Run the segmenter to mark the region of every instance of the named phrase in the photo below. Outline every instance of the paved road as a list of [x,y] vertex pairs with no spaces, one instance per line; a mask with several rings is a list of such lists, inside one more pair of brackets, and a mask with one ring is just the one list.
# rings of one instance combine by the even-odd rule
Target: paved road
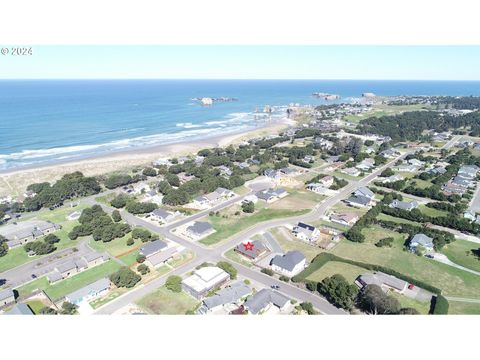
[[465,234],[458,230],[453,229],[437,225],[431,224],[428,227],[442,231],[448,232],[454,235],[455,235],[456,238],[476,243],[480,243],[480,238],[477,237],[473,235],[469,235]]
[[[5,279],[8,286],[15,287],[22,285],[34,280],[32,277],[32,273],[38,278],[52,272],[56,266],[67,261],[69,259],[77,259],[89,253],[95,252],[88,245],[88,239],[85,239],[76,246],[71,248],[65,249],[39,259],[34,260],[19,266],[13,269],[8,270],[0,274],[0,279]],[[79,251],[74,251],[75,248]]]
[[[179,237],[171,233],[169,227],[161,227],[127,213],[123,211],[122,216],[129,224],[142,226],[152,231],[160,233],[183,246],[194,251],[196,256],[194,260],[164,275],[141,287],[134,289],[122,296],[97,309],[95,314],[109,314],[137,300],[163,285],[167,277],[171,275],[182,275],[204,262],[216,262],[221,259],[224,253],[234,246],[260,232],[265,232],[270,228],[284,225],[289,222],[308,221],[319,219],[323,216],[327,209],[360,187],[365,186],[372,181],[385,169],[409,154],[409,151],[384,165],[366,177],[358,181],[350,183],[336,194],[324,200],[319,204],[310,213],[294,217],[273,220],[259,224],[236,234],[227,241],[215,247],[207,248],[198,244]],[[321,312],[327,314],[338,314],[339,310],[321,297],[281,282],[280,285],[287,295],[311,302]],[[259,272],[254,271],[235,263],[241,275],[252,276],[259,282],[268,287],[276,280]]]
[[449,301],[463,302],[472,303],[479,303],[480,305],[480,299],[475,299],[459,297],[454,297],[448,296],[445,298]]
[[433,260],[437,261],[456,268],[461,270],[475,274],[480,276],[480,272],[473,270],[463,266],[457,264],[451,261],[446,255],[439,253],[433,253]]

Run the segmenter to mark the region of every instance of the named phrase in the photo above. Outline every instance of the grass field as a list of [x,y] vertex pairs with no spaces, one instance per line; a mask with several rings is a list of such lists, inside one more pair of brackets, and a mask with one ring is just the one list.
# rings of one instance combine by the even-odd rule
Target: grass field
[[253,214],[249,216],[244,216],[240,217],[236,216],[225,218],[221,216],[210,216],[206,219],[212,224],[216,232],[204,239],[200,240],[201,243],[207,245],[212,245],[226,240],[231,236],[240,232],[258,223],[278,218],[298,216],[299,215],[304,214],[310,210],[300,210],[274,209],[264,208],[257,211]]
[[[444,254],[453,262],[473,270],[480,271],[480,258],[474,255],[475,254],[471,251],[480,249],[480,244],[458,239],[451,243],[444,246],[441,251]],[[480,276],[479,279],[480,282]]]
[[330,261],[313,273],[306,278],[309,280],[321,282],[324,278],[329,277],[335,274],[341,274],[350,283],[354,283],[355,279],[360,275],[369,271],[365,269],[354,265],[341,262]]
[[410,224],[420,226],[423,224],[417,222],[405,219],[392,216],[381,213],[377,217],[377,219],[382,220],[394,222],[401,224]]
[[147,295],[138,301],[137,304],[150,314],[155,314],[174,315],[183,314],[189,310],[193,310],[198,305],[198,301],[183,292],[177,293],[170,291],[164,285],[157,290]]
[[448,212],[440,210],[433,208],[428,207],[422,204],[423,205],[419,205],[419,210],[424,214],[433,217],[442,217],[449,216]]
[[237,263],[239,263],[247,267],[251,267],[252,265],[252,263],[244,258],[244,257],[240,255],[232,249],[230,249],[225,253],[225,257]]
[[35,314],[39,314],[41,309],[45,307],[45,305],[42,301],[38,300],[31,300],[26,303],[31,309],[34,313]]
[[17,289],[19,296],[29,295],[33,290],[38,289],[44,290],[47,295],[54,301],[95,281],[108,276],[119,269],[120,265],[112,260],[111,260],[99,265],[52,285],[51,286],[45,276],[21,287]]
[[131,238],[131,234],[127,234],[125,237],[119,238],[113,240],[109,242],[96,241],[92,240],[89,244],[92,248],[100,252],[104,252],[105,251],[111,254],[112,256],[117,257],[130,253],[134,252],[143,245],[142,241],[139,239],[134,240],[134,244],[130,246],[126,246],[127,239]]
[[449,301],[449,309],[448,314],[465,315],[480,315],[480,303],[459,302],[457,301]]
[[277,241],[285,253],[286,252],[296,250],[302,252],[305,256],[309,263],[316,255],[323,251],[320,248],[309,245],[295,238],[289,234],[289,230],[285,228],[276,228],[270,231]]
[[406,239],[406,235],[387,229],[381,227],[377,225],[373,225],[369,227],[362,229],[362,233],[365,237],[365,243],[375,244],[381,239],[389,237],[395,238],[391,248],[395,248],[399,250],[403,250],[405,239]]
[[423,302],[416,300],[395,292],[391,291],[390,293],[389,291],[389,296],[396,298],[399,302],[401,306],[401,308],[413,308],[417,310],[420,314],[424,315],[428,315],[430,308],[431,303],[429,301],[425,302]]
[[355,243],[348,241],[341,241],[331,252],[336,255],[345,258],[367,263],[382,265],[397,271],[403,274],[425,282],[442,290],[444,295],[448,296],[471,297],[476,298],[480,292],[480,277],[478,276],[426,258],[417,256],[408,252],[399,250],[396,246],[392,248],[378,248],[368,241],[364,243]]

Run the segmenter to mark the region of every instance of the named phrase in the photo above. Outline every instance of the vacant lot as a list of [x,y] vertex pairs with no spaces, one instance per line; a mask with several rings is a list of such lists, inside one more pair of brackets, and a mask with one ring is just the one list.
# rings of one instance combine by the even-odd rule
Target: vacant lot
[[394,240],[392,246],[402,251],[406,237],[406,234],[399,233],[388,229],[383,228],[377,225],[373,225],[369,227],[362,229],[362,233],[365,237],[365,242],[367,242],[374,245],[380,240],[384,238],[392,237]]
[[414,278],[425,282],[443,290],[443,294],[446,295],[465,297],[477,297],[480,292],[480,277],[478,276],[426,258],[417,256],[411,253],[400,250],[396,247],[392,248],[378,248],[369,242],[361,243],[355,243],[348,241],[341,241],[331,252],[336,255],[345,258],[368,263],[382,265]]
[[[441,251],[444,254],[452,261],[458,264],[476,271],[480,271],[480,257],[473,252],[480,250],[480,244],[458,239],[450,244],[445,245]],[[479,279],[480,282],[480,276]]]
[[[202,240],[199,241],[206,245],[212,245],[226,240],[231,236],[240,232],[258,223],[271,220],[277,218],[291,217],[303,214],[310,210],[296,210],[275,209],[263,208],[250,215],[246,215],[242,213],[236,216],[226,215],[224,211],[220,212],[219,216],[210,216],[204,220],[210,221],[216,231],[216,232]],[[227,217],[223,217],[224,213]],[[228,209],[224,210],[228,212]]]
[[449,301],[449,309],[448,314],[467,315],[480,315],[480,303],[461,302],[455,301]]
[[252,263],[246,259],[246,258],[239,254],[233,249],[229,249],[225,254],[226,255],[224,256],[233,261],[241,264],[245,266],[250,267],[252,266]]
[[183,292],[177,293],[173,292],[162,286],[161,288],[147,295],[138,301],[137,304],[144,309],[147,313],[154,314],[172,315],[183,314],[189,310],[193,310],[198,305],[198,301]]
[[419,313],[424,315],[428,315],[430,308],[431,303],[429,301],[425,302],[423,302],[416,300],[395,292],[391,291],[389,295],[397,299],[399,302],[402,308],[412,308],[416,309]]
[[340,274],[345,277],[348,282],[353,283],[358,276],[365,273],[369,272],[369,271],[361,267],[341,262],[329,261],[323,266],[318,270],[313,273],[306,278],[309,280],[320,282],[325,278],[329,277],[335,274]]
[[119,257],[134,252],[143,245],[142,241],[139,239],[134,240],[134,244],[130,246],[126,246],[127,239],[131,238],[131,234],[127,234],[127,235],[121,238],[115,239],[109,242],[95,241],[94,240],[90,241],[90,246],[96,250],[100,252],[106,252],[110,253],[113,257]]
[[377,219],[382,220],[394,222],[401,224],[408,224],[420,226],[423,224],[417,222],[405,219],[392,216],[381,213],[381,214],[377,216]]

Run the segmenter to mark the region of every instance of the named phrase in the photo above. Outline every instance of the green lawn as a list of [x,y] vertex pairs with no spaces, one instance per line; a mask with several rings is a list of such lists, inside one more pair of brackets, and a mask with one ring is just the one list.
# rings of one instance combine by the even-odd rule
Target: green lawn
[[42,289],[54,301],[66,295],[83,287],[104,277],[107,277],[121,267],[118,263],[112,260],[107,261],[107,262],[84,271],[78,274],[54,284],[50,285],[45,276],[21,287],[17,289],[20,296],[27,295],[36,289]]
[[381,213],[381,214],[377,216],[377,219],[382,220],[394,222],[401,224],[410,224],[420,226],[423,224],[417,222],[405,219],[392,216]]
[[396,291],[390,291],[389,295],[397,299],[399,302],[402,308],[413,308],[417,310],[420,314],[424,315],[428,315],[430,309],[430,305],[431,305],[430,301],[424,302],[419,301],[395,292]]
[[117,257],[124,255],[134,252],[143,245],[142,241],[139,239],[134,240],[134,244],[130,246],[126,246],[127,239],[131,238],[131,234],[127,234],[125,237],[119,238],[113,240],[109,242],[95,241],[93,240],[89,243],[92,248],[100,252],[104,252],[105,251],[111,254],[112,256]]
[[230,249],[225,253],[225,257],[233,261],[241,264],[245,266],[250,267],[252,266],[252,263],[245,258],[233,250],[235,249]]
[[416,185],[415,185],[417,188],[424,189],[429,187],[433,185],[432,184],[430,181],[420,180],[422,179],[414,178],[416,179],[411,179],[407,184],[407,186],[413,183],[416,183]]
[[443,294],[447,296],[471,297],[476,298],[480,292],[480,277],[478,276],[426,258],[417,256],[411,253],[401,250],[396,247],[390,248],[378,248],[368,241],[364,243],[355,243],[348,241],[341,241],[331,252],[337,256],[362,262],[381,265],[390,268],[408,276],[427,283],[443,290]]
[[289,233],[289,230],[285,228],[282,228],[282,232],[278,227],[270,231],[275,238],[278,242],[285,253],[289,251],[297,250],[303,253],[309,262],[317,255],[322,251],[322,249],[307,244],[297,239],[292,236],[286,236],[285,233]]
[[157,314],[172,315],[185,314],[186,311],[194,309],[198,304],[198,301],[183,292],[177,293],[171,291],[162,286],[157,290],[147,295],[138,301],[137,304],[150,314]]
[[93,309],[96,309],[101,306],[111,301],[129,291],[131,289],[123,288],[118,288],[108,292],[107,295],[104,296],[100,298],[98,298],[94,300],[89,303]]
[[424,214],[433,217],[442,217],[449,216],[449,213],[445,211],[440,210],[433,208],[428,207],[422,204],[423,205],[419,205],[419,210]]
[[369,271],[361,267],[341,262],[329,261],[319,269],[307,277],[308,280],[310,280],[319,282],[323,280],[324,278],[329,277],[335,274],[340,274],[345,277],[348,282],[353,283],[358,276],[365,273],[369,272]]
[[365,237],[365,242],[375,245],[373,244],[377,243],[380,239],[391,237],[395,239],[392,245],[392,249],[394,247],[399,250],[403,250],[405,239],[406,239],[406,235],[387,229],[383,228],[378,225],[373,225],[367,228],[363,228],[361,232]]
[[449,309],[448,314],[463,315],[480,315],[480,303],[459,302],[457,301],[449,301]]
[[42,301],[38,300],[31,300],[26,303],[31,309],[34,313],[35,314],[39,314],[41,309],[45,307],[45,305]]
[[[471,251],[480,249],[480,244],[458,239],[451,243],[444,246],[441,251],[444,254],[453,262],[473,270],[480,271],[480,258],[474,255],[475,254]],[[480,276],[479,279],[480,282]]]
[[226,240],[231,236],[240,232],[258,223],[278,218],[288,217],[292,217],[304,214],[310,211],[309,209],[301,210],[274,209],[264,208],[249,216],[224,218],[220,216],[210,216],[206,219],[212,224],[216,232],[199,241],[203,244],[208,245],[212,245]]

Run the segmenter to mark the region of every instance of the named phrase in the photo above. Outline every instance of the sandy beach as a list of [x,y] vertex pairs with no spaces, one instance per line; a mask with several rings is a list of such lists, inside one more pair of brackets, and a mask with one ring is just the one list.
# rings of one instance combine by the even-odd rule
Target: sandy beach
[[0,173],[0,196],[15,195],[21,194],[29,184],[41,182],[54,182],[64,174],[79,171],[88,176],[95,176],[123,170],[128,170],[134,167],[146,165],[159,158],[184,156],[193,154],[200,150],[205,148],[224,147],[230,144],[236,144],[252,138],[277,133],[291,125],[295,125],[295,120],[283,119],[250,130],[218,136],[209,137],[201,140],[168,144],[136,149],[97,156],[75,161],[18,169],[14,169]]

